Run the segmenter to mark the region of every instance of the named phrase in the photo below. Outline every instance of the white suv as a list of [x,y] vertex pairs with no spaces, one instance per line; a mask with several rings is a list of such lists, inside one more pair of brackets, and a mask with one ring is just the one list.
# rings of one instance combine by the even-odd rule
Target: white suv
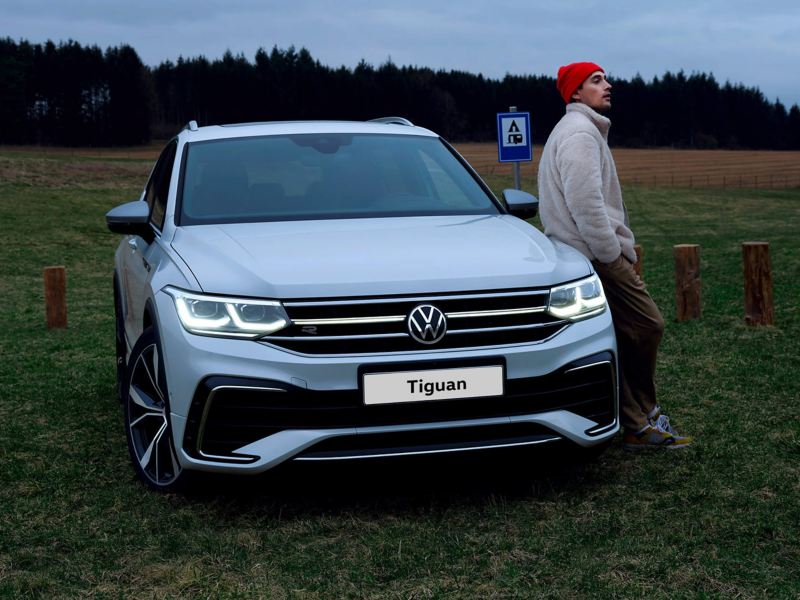
[[125,235],[116,253],[114,279],[119,390],[133,466],[146,484],[160,490],[177,489],[193,471],[259,473],[288,460],[313,461],[411,455],[531,445],[563,440],[585,447],[603,445],[618,431],[615,337],[601,285],[588,260],[571,248],[550,240],[520,217],[535,215],[537,199],[523,192],[507,189],[501,203],[460,155],[439,136],[397,117],[368,122],[292,122],[200,127],[192,122],[165,147],[139,200],[116,207],[106,215],[110,230]]

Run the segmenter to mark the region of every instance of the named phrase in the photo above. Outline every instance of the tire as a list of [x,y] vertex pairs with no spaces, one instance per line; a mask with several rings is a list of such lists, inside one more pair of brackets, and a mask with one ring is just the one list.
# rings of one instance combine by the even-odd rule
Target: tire
[[147,327],[135,344],[126,370],[122,394],[126,435],[132,463],[138,477],[151,489],[164,492],[174,492],[184,488],[189,477],[180,464],[175,450],[169,413],[168,393],[163,359],[157,334],[153,327]]

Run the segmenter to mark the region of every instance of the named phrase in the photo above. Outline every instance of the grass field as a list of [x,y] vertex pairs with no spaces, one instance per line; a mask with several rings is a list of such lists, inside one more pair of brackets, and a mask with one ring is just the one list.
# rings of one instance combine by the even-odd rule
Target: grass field
[[[634,229],[645,250],[645,277],[668,322],[657,374],[661,400],[677,425],[697,438],[692,449],[666,454],[626,455],[616,444],[597,461],[584,466],[560,463],[546,454],[501,454],[484,461],[472,457],[284,470],[259,479],[209,480],[207,490],[184,496],[152,494],[136,481],[127,456],[120,408],[115,399],[111,279],[113,251],[120,239],[105,230],[103,215],[110,208],[136,196],[151,163],[134,155],[110,156],[1,150],[0,155],[0,463],[0,597],[126,597],[415,598],[644,597],[793,598],[800,596],[800,425],[798,414],[800,355],[800,190],[671,189],[627,185],[624,191]],[[774,271],[777,326],[753,329],[743,324],[741,241],[770,241]],[[683,324],[674,323],[672,245],[695,242],[702,246],[703,319]],[[42,267],[61,264],[68,268],[69,329],[49,332],[44,327]],[[488,179],[495,190],[510,185],[508,176],[496,173]]]
[[[740,189],[787,189],[800,187],[800,151],[755,151],[660,149],[615,148],[613,152],[621,183],[635,186]],[[154,162],[165,144],[153,141],[149,146],[111,149],[73,148],[7,148],[11,151],[32,156],[58,156],[63,158],[124,159],[147,159]],[[498,163],[497,143],[456,143],[456,148],[482,176],[511,176],[513,172],[511,163]],[[521,164],[522,178],[535,182],[542,147],[533,147],[533,161]]]

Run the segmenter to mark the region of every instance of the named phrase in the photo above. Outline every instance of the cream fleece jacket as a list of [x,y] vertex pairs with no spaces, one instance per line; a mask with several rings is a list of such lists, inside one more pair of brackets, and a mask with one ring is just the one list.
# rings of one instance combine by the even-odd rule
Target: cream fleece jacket
[[545,145],[539,166],[538,181],[540,214],[545,234],[577,249],[591,260],[607,263],[615,261],[621,254],[631,262],[635,262],[634,237],[629,225],[614,161],[607,142],[611,121],[584,104],[575,102],[567,105],[566,113],[554,128]]

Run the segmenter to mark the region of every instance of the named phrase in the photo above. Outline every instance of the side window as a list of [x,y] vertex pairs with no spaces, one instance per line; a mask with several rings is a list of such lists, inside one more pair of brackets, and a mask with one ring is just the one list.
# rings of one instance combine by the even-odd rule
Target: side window
[[147,187],[145,198],[150,208],[150,222],[160,231],[163,227],[170,182],[177,148],[177,142],[173,141],[163,151],[157,163]]

